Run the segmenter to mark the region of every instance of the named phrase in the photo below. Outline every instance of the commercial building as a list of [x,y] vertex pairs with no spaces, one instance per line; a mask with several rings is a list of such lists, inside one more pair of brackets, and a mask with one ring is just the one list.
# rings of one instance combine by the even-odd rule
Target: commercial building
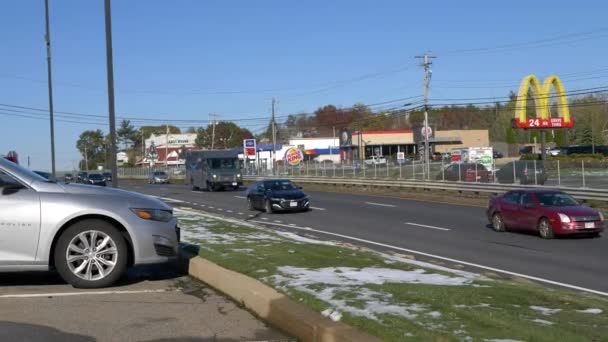
[[[424,137],[420,129],[415,128],[412,130],[396,130],[352,132],[348,130],[342,130],[340,133],[340,154],[342,160],[351,161],[362,159],[367,159],[373,156],[380,156],[396,158],[397,152],[403,152],[407,155],[414,155],[419,154],[423,151],[424,145]],[[441,131],[431,132],[428,139],[430,152],[448,152],[456,148],[475,146],[490,146],[488,130],[445,130]]]

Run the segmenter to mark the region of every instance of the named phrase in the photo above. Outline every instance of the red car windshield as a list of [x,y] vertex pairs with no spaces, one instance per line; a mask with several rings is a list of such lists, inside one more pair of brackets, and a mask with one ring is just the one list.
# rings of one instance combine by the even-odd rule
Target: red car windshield
[[541,206],[550,207],[578,206],[579,204],[573,197],[567,194],[563,193],[536,193],[536,196]]

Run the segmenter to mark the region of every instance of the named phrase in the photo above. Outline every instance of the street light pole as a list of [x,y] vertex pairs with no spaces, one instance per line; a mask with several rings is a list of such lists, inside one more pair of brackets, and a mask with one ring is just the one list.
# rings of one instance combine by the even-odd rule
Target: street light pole
[[429,86],[432,73],[430,69],[431,63],[430,58],[437,58],[434,56],[426,54],[420,56],[416,56],[416,58],[423,58],[423,65],[425,74],[424,79],[424,133],[424,155],[425,171],[427,179],[430,177],[430,162],[429,158],[430,154],[429,147],[429,139],[428,112],[428,98]]
[[107,72],[108,94],[109,118],[110,142],[110,160],[112,177],[112,181],[111,183],[114,188],[118,187],[118,177],[116,158],[116,138],[115,115],[114,83],[113,74],[113,62],[112,39],[111,16],[111,0],[104,0],[105,16],[106,51]]
[[50,128],[50,132],[51,160],[51,168],[52,178],[56,179],[55,147],[54,136],[54,115],[53,100],[52,81],[51,58],[50,28],[49,17],[49,5],[48,0],[45,0],[45,17],[46,31],[45,40],[46,44],[47,64],[48,89],[49,99]]

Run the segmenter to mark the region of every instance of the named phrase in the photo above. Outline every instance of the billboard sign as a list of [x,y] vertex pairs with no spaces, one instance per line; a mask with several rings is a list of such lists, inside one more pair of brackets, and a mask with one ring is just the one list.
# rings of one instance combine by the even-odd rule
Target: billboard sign
[[256,155],[256,140],[254,139],[245,139],[243,143],[244,145],[244,155],[245,157],[254,156]]
[[[568,103],[563,85],[560,79],[555,74],[546,78],[541,86],[537,77],[533,75],[529,75],[521,81],[516,102],[516,108],[513,126],[519,128],[541,129],[544,128],[569,128],[573,127],[574,123],[570,115]],[[527,118],[527,106],[529,89],[536,108],[536,118]],[[551,117],[550,109],[553,97],[557,102],[557,109],[558,117],[555,118]],[[555,96],[551,96],[551,89],[554,89]]]
[[288,165],[293,166],[297,166],[303,161],[304,157],[302,151],[294,147],[291,147],[286,151],[284,156],[284,160]]

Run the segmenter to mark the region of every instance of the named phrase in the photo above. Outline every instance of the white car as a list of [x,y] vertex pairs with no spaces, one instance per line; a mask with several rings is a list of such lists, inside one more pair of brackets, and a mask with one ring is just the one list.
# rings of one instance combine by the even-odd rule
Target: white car
[[365,160],[365,164],[368,165],[377,165],[386,164],[387,162],[386,158],[379,156],[372,156],[371,159],[369,159]]

